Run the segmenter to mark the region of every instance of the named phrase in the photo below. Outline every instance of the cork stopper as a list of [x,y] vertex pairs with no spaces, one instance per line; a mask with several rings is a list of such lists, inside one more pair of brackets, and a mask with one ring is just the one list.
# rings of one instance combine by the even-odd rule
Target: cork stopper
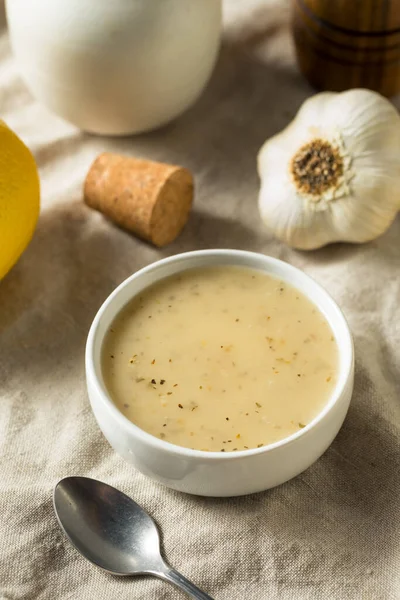
[[182,167],[133,158],[110,153],[103,153],[96,158],[87,175],[84,185],[84,199],[87,205],[101,212],[120,226],[159,247],[169,244],[177,237],[187,222],[192,203],[194,187],[192,174],[186,169]]

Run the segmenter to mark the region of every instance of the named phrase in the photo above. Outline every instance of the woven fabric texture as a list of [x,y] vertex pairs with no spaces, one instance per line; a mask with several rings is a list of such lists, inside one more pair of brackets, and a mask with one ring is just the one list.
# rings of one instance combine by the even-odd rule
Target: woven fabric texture
[[[72,548],[60,532],[52,508],[52,490],[58,479],[71,474],[96,477],[120,488],[148,510],[162,530],[164,552],[170,563],[218,600],[388,600],[400,598],[400,471],[399,464],[400,410],[400,219],[379,240],[363,246],[337,245],[310,253],[292,251],[265,231],[258,216],[256,154],[263,141],[284,127],[312,91],[298,72],[291,43],[288,4],[277,0],[226,0],[223,41],[219,60],[209,87],[194,107],[172,124],[151,134],[121,139],[90,136],[61,121],[33,99],[20,78],[9,44],[5,19],[0,0],[0,115],[24,140],[36,156],[42,183],[42,211],[34,239],[16,266],[0,284],[0,600],[129,600],[179,600],[181,593],[165,583],[148,578],[116,579],[91,566]],[[84,376],[84,346],[89,326],[102,301],[127,275],[159,258],[186,250],[216,247],[247,249],[273,255],[305,270],[328,289],[344,310],[355,338],[356,376],[354,396],[343,428],[325,455],[300,476],[278,488],[249,497],[226,499],[192,497],[162,488],[135,471],[112,451],[97,427],[88,402]],[[93,158],[102,151],[113,151],[184,165],[194,172],[197,194],[190,221],[177,242],[159,251],[112,225],[82,203],[82,183]]]

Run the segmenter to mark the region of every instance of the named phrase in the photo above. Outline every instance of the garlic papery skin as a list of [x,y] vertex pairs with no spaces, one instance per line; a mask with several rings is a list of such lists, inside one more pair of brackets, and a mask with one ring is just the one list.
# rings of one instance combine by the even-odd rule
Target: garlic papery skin
[[292,122],[280,133],[265,142],[258,155],[258,170],[261,181],[259,200],[259,209],[263,222],[279,239],[298,249],[315,249],[331,243],[341,241],[361,243],[375,239],[389,227],[400,208],[400,116],[392,104],[379,94],[362,88],[338,93],[320,93],[306,100]]

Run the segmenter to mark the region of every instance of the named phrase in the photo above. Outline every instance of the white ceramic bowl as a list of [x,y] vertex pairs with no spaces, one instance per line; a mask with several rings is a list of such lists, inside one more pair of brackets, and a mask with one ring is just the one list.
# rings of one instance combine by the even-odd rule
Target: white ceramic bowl
[[[100,427],[112,447],[123,457],[145,475],[171,488],[188,493],[206,496],[236,496],[262,491],[282,483],[301,473],[322,455],[338,433],[347,412],[353,390],[354,356],[352,337],[342,312],[325,290],[301,271],[279,260],[259,254],[235,250],[203,250],[173,256],[147,266],[124,281],[106,300],[95,317],[88,336],[86,351],[86,371],[88,392],[93,411]],[[126,304],[148,286],[166,277],[191,268],[211,265],[237,265],[259,270],[277,277],[293,285],[313,301],[327,319],[334,333],[339,350],[339,370],[337,384],[328,403],[318,416],[304,428],[289,437],[265,447],[228,453],[197,451],[174,445],[146,433],[127,419],[114,405],[104,385],[101,369],[101,354],[104,337],[115,317]]]

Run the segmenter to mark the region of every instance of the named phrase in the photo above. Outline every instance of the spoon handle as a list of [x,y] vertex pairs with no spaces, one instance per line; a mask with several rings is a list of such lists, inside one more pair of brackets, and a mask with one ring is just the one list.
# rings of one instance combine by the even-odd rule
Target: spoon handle
[[213,600],[213,598],[201,590],[177,571],[168,566],[166,566],[165,570],[161,571],[157,574],[160,578],[173,584],[188,594],[192,598],[199,600]]

